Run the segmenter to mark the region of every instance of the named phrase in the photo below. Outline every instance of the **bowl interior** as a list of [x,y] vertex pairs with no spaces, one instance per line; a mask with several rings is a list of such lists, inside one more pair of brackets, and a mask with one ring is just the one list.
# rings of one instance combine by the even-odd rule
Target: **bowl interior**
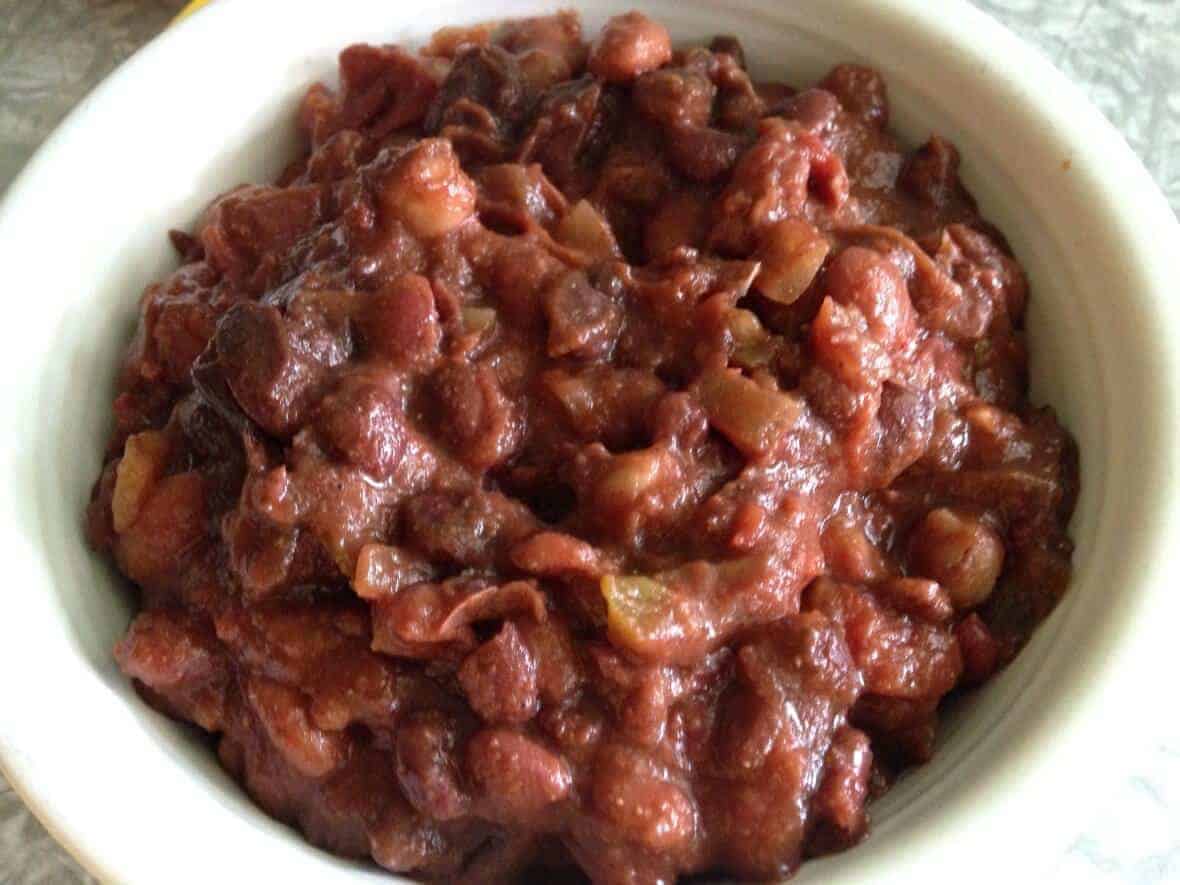
[[[111,649],[132,614],[130,597],[111,569],[85,548],[80,516],[100,466],[116,364],[133,330],[136,300],[144,285],[176,266],[165,231],[190,226],[210,197],[240,182],[270,180],[294,153],[293,109],[310,81],[333,78],[336,51],[354,40],[419,43],[440,25],[547,10],[551,4],[513,0],[472,13],[469,4],[446,2],[416,8],[337,0],[329,17],[292,3],[286,28],[269,29],[260,4],[214,4],[139,56],[72,118],[13,192],[0,225],[0,247],[19,284],[36,292],[7,375],[4,410],[13,432],[5,451],[16,491],[8,505],[27,600],[1,603],[27,626],[0,658],[15,709],[29,711],[20,724],[0,725],[6,766],[50,827],[94,870],[119,881],[155,881],[184,838],[149,809],[160,808],[224,846],[219,857],[301,878],[388,877],[318,852],[253,808],[194,732],[155,715],[142,704],[111,661]],[[1056,724],[1067,722],[1142,600],[1151,571],[1135,565],[1153,554],[1170,460],[1164,416],[1174,400],[1162,378],[1174,371],[1160,343],[1157,280],[1131,244],[1135,236],[1098,173],[1103,144],[1080,145],[1069,128],[1048,119],[1029,68],[1013,71],[997,53],[1007,37],[952,3],[923,23],[914,16],[921,3],[716,3],[659,0],[641,5],[683,41],[723,32],[739,35],[757,73],[806,84],[839,60],[861,60],[881,68],[890,88],[894,128],[913,144],[938,131],[960,147],[964,177],[990,219],[1007,234],[1033,283],[1029,322],[1035,402],[1051,404],[1080,443],[1083,489],[1071,531],[1076,544],[1074,587],[1015,663],[949,717],[935,761],[905,777],[873,810],[874,834],[857,850],[804,867],[799,883],[873,873],[888,881],[932,868],[979,841],[981,823],[1005,826],[997,794],[1015,800],[1034,784],[1072,797],[1042,751]],[[1060,801],[1036,841],[1058,844],[1071,832]],[[178,875],[185,881],[213,874],[219,859],[196,851]],[[587,32],[627,3],[581,3]],[[44,671],[36,685],[10,674],[17,660]],[[1017,859],[1034,841],[1008,824]],[[85,726],[89,761],[72,748],[78,726]]]

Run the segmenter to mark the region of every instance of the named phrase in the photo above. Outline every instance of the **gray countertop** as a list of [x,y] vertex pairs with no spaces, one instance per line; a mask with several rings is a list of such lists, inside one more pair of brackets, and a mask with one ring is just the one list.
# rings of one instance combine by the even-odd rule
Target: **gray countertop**
[[[1123,131],[1176,209],[1180,211],[1180,0],[973,0],[1044,51],[1068,75],[1083,86],[1100,109]],[[0,192],[69,109],[114,67],[167,24],[184,0],[0,0]],[[1180,725],[1153,735],[1156,749],[1128,762],[1129,776],[1106,800],[1058,861],[1054,881],[1099,885],[1180,882]],[[0,882],[24,885],[89,881],[30,815],[0,778]]]

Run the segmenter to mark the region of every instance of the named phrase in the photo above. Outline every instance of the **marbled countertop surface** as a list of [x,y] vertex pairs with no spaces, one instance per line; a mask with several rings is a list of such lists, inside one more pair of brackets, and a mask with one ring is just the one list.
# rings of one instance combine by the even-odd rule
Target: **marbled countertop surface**
[[[1180,0],[973,0],[1048,54],[1124,133],[1176,208],[1180,212]],[[114,67],[165,25],[184,0],[0,0],[0,192],[69,109]],[[1062,852],[1053,881],[1099,885],[1180,882],[1180,728],[1173,719],[1173,729],[1158,729],[1153,750],[1127,763],[1128,777],[1101,803],[1087,828]],[[0,778],[0,883],[69,885],[90,881],[34,820]]]

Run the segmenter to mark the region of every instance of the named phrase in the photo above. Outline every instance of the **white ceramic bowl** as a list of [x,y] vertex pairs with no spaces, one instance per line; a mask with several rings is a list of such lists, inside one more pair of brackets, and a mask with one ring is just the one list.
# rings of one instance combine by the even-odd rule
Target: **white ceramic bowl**
[[[1074,523],[1076,577],[1070,593],[1015,663],[949,722],[934,762],[909,775],[873,809],[874,833],[856,850],[806,865],[797,882],[913,882],[955,875],[957,882],[1031,875],[1058,853],[1101,791],[1102,776],[1133,751],[1167,697],[1180,531],[1177,516],[1179,366],[1168,344],[1180,320],[1173,295],[1180,239],[1175,218],[1126,144],[1070,84],[1031,49],[963,2],[818,0],[712,3],[695,0],[647,0],[639,4],[682,39],[736,32],[759,70],[806,82],[838,60],[862,59],[883,70],[893,97],[894,127],[915,143],[934,129],[961,147],[965,178],[991,219],[1008,234],[1034,285],[1030,317],[1035,397],[1054,405],[1081,447],[1082,492]],[[10,192],[0,213],[0,270],[13,325],[0,350],[0,459],[5,491],[0,508],[6,588],[0,596],[0,757],[6,775],[58,839],[91,871],[106,880],[134,883],[241,881],[389,883],[386,874],[325,855],[255,809],[190,732],[145,708],[112,663],[110,649],[129,619],[130,607],[111,571],[83,545],[80,516],[100,463],[116,362],[130,335],[138,293],[175,263],[164,231],[191,223],[209,197],[243,180],[265,180],[280,169],[293,150],[293,108],[307,83],[332,74],[336,51],[353,40],[418,42],[437,26],[553,7],[533,0],[399,4],[351,0],[281,2],[219,2],[162,35],[105,82],[48,141]],[[590,0],[581,5],[589,32],[625,3]]]

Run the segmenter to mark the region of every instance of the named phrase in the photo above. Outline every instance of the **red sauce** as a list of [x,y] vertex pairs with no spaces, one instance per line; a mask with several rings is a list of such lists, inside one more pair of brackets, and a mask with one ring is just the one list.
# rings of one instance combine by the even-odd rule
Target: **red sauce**
[[142,295],[140,325],[120,373],[115,430],[87,517],[90,538],[138,588],[142,606],[115,656],[152,705],[213,735],[221,760],[261,807],[326,849],[425,878],[659,883],[697,872],[763,879],[789,874],[805,857],[854,845],[867,830],[866,800],[933,752],[942,705],[1008,662],[1067,586],[1071,545],[1064,532],[1077,489],[1074,445],[1049,410],[1031,407],[1026,395],[1025,274],[959,181],[957,150],[938,136],[909,152],[889,132],[885,83],[872,69],[842,64],[811,89],[751,80],[735,39],[675,50],[663,26],[637,13],[614,18],[588,46],[572,13],[440,33],[422,53],[360,44],[342,52],[340,91],[312,86],[298,115],[307,147],[274,185],[243,186],[216,199],[192,234],[173,234],[184,264]]

